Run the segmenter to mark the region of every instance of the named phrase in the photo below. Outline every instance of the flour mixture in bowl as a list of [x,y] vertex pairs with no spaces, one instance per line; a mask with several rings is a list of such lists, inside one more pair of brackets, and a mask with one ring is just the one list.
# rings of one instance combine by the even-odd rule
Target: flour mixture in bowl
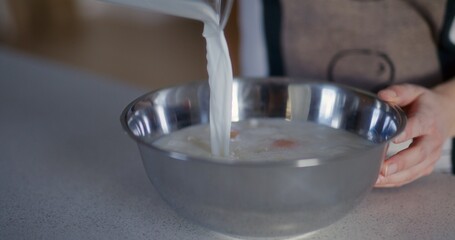
[[251,119],[238,122],[234,122],[232,126],[230,144],[230,153],[228,157],[212,156],[210,149],[210,126],[205,124],[192,126],[169,134],[152,143],[157,147],[170,151],[182,153],[194,157],[201,157],[218,161],[239,161],[246,162],[273,161],[307,159],[325,159],[347,154],[347,153],[364,149],[373,146],[373,143],[355,134],[345,131],[310,122],[292,121],[287,121],[283,119]]

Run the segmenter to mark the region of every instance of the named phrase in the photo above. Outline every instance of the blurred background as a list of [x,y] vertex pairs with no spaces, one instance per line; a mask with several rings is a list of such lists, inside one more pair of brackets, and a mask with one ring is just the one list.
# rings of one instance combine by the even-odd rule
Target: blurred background
[[[137,86],[153,89],[207,78],[205,51],[205,41],[202,36],[203,24],[196,21],[170,16],[147,10],[132,8],[97,0],[0,0],[0,46],[11,48],[29,55],[55,62],[62,63],[71,67],[119,81],[125,81]],[[235,76],[238,72],[238,44],[237,7],[235,3],[225,33],[228,40]]]

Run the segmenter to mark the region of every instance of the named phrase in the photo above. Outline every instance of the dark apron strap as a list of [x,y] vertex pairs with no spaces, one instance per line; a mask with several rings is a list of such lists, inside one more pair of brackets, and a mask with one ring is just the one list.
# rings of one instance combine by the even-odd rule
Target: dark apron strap
[[281,33],[282,13],[280,0],[263,0],[263,14],[265,35],[268,60],[269,76],[284,76],[284,68],[282,56],[281,41]]
[[[454,23],[455,13],[455,0],[447,0],[447,4],[444,19],[443,28],[441,32],[439,46],[439,58],[441,66],[441,69],[444,80],[454,79],[455,75],[455,43],[450,40],[449,36],[451,28]],[[452,173],[455,174],[455,138],[452,141],[452,152],[451,156],[452,160]]]
[[440,37],[438,53],[441,66],[442,75],[444,80],[448,80],[455,77],[455,44],[451,41],[449,36],[452,25],[454,20],[455,14],[455,0],[447,0],[446,13],[445,11],[444,21]]

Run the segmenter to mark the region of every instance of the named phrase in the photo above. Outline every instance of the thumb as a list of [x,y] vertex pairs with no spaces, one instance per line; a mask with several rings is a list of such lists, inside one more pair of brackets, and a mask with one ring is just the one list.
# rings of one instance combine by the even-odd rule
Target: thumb
[[412,102],[425,92],[426,89],[422,87],[416,85],[408,84],[402,84],[398,85],[394,85],[380,91],[378,93],[379,98],[387,102],[398,105],[399,106],[405,106],[411,103]]

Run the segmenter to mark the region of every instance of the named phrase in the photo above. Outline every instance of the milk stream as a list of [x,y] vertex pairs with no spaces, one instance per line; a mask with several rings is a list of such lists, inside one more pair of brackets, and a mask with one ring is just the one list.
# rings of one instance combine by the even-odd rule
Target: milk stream
[[229,149],[231,122],[232,86],[233,77],[232,74],[232,68],[226,40],[223,31],[218,31],[213,34],[205,34],[213,29],[207,29],[210,25],[205,25],[204,35],[207,42],[207,54],[210,91],[210,126],[211,148],[212,154],[216,156],[229,156]]
[[213,155],[218,156],[225,156],[229,155],[229,140],[231,124],[232,81],[232,67],[227,44],[221,24],[220,19],[220,12],[221,0],[213,2],[215,6],[211,6],[206,2],[198,0],[106,0],[106,1],[129,5],[131,6],[150,9],[177,16],[198,20],[204,22],[204,30],[203,35],[206,40],[207,58],[208,64],[207,66],[209,78],[210,92],[210,128],[211,150]]

